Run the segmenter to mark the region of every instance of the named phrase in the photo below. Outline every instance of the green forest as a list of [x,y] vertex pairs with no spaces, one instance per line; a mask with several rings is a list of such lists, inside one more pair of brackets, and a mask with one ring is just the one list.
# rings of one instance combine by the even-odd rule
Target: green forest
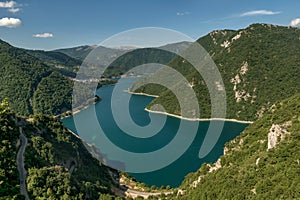
[[[220,72],[225,86],[227,113],[226,118],[253,121],[238,137],[226,144],[223,156],[219,158],[218,167],[212,163],[205,163],[196,172],[188,174],[180,187],[173,189],[174,194],[151,197],[149,199],[262,199],[300,199],[300,115],[300,75],[299,71],[300,59],[300,29],[266,24],[254,24],[242,30],[224,30],[214,31],[196,41],[207,50]],[[123,199],[112,191],[120,186],[113,177],[120,173],[103,165],[87,150],[85,142],[65,128],[55,116],[72,109],[72,92],[74,77],[85,57],[97,47],[91,46],[84,46],[52,51],[27,50],[14,47],[4,41],[0,40],[0,148],[0,199],[25,199],[20,193],[20,180],[17,163],[17,155],[20,148],[20,129],[24,130],[28,143],[25,154],[25,168],[27,172],[26,184],[30,199]],[[199,73],[184,59],[171,53],[156,49],[137,49],[132,51],[100,47],[97,51],[106,51],[102,59],[107,59],[112,53],[115,55],[124,54],[112,63],[105,73],[106,78],[98,83],[98,88],[104,85],[116,83],[116,80],[106,77],[118,77],[137,65],[151,62],[166,64],[185,76],[197,96],[200,108],[201,118],[210,118],[211,102],[206,83]],[[147,108],[157,104],[163,105],[166,111],[173,114],[181,115],[180,107],[176,97],[170,89],[156,84],[149,84],[134,91],[160,96],[150,103]],[[274,126],[281,130],[275,147],[269,148],[268,136]],[[101,96],[96,96],[85,104],[94,103],[101,100]],[[164,78],[160,70],[151,77]],[[184,82],[178,81],[173,87],[179,87]],[[137,81],[146,81],[143,77]]]
[[0,199],[22,199],[22,196],[20,194],[19,179],[16,161],[17,150],[16,147],[17,141],[19,137],[19,131],[15,124],[13,117],[14,113],[9,109],[7,100],[4,100],[0,105],[0,144],[1,142],[0,149],[1,153],[0,154]]
[[[140,49],[134,50],[128,53],[124,50],[113,49],[101,47],[81,47],[51,51],[31,50],[22,49],[14,47],[5,42],[0,40],[0,59],[2,63],[0,70],[1,75],[0,80],[2,84],[0,86],[0,100],[5,98],[9,99],[10,106],[14,109],[16,113],[25,116],[32,114],[42,114],[58,115],[72,109],[72,94],[73,84],[71,80],[75,77],[78,70],[85,57],[93,50],[95,50],[94,55],[103,54],[103,63],[112,54],[125,54],[117,59],[108,67],[102,76],[111,77],[119,77],[134,66],[146,63],[168,63],[175,55],[159,49]],[[112,84],[117,81],[107,78],[99,82],[99,87],[103,85]]]
[[[5,42],[0,41],[0,58],[1,62],[0,73],[1,73],[0,80],[1,83],[0,88],[0,100],[8,97],[11,108],[18,114],[25,116],[36,113],[44,113],[42,104],[46,103],[45,113],[53,115],[61,114],[61,110],[71,109],[70,92],[72,84],[70,83],[69,78],[61,73],[58,74],[57,68],[46,65],[39,59],[31,55],[27,54],[25,50],[14,47]],[[53,99],[52,93],[54,89],[57,94]],[[43,94],[41,94],[41,90],[43,90]]]
[[[197,172],[187,175],[181,187],[182,190],[186,191],[183,196],[177,197],[177,199],[195,200],[202,199],[300,199],[300,166],[299,162],[300,154],[300,93],[282,101],[275,103],[272,109],[268,110],[263,117],[248,126],[244,132],[239,136],[225,145],[226,153],[220,157],[221,168],[209,173],[212,164],[204,164]],[[272,125],[282,125],[286,124],[285,128],[289,133],[272,149],[267,150],[268,136]],[[202,178],[195,188],[192,183],[200,177]]]
[[[300,60],[299,56],[300,52],[300,45],[299,41],[300,33],[300,29],[263,24],[253,24],[247,28],[237,31],[229,30],[215,31],[197,40],[198,43],[202,45],[211,56],[218,68],[222,77],[226,91],[227,111],[227,118],[251,121],[259,118],[265,110],[269,108],[277,101],[291,96],[300,91],[300,77],[299,68]],[[206,83],[199,73],[190,64],[181,57],[177,56],[167,64],[183,75],[189,82],[194,84],[193,89],[198,98],[201,116],[201,118],[209,118],[211,103]],[[136,92],[142,92],[159,96],[148,107],[157,104],[163,105],[166,111],[173,114],[181,115],[180,108],[170,89],[157,85],[150,84],[136,90]],[[161,71],[159,71],[150,78],[160,78]],[[231,43],[226,47],[223,46],[224,42]],[[177,87],[183,82],[179,82],[173,87]]]
[[19,138],[19,127],[22,127],[28,140],[28,144],[25,153],[25,167],[27,171],[27,187],[30,199],[100,199],[104,196],[110,196],[111,192],[110,187],[114,184],[106,166],[104,166],[88,152],[81,140],[72,134],[56,119],[51,116],[43,115],[34,115],[31,119],[20,118],[9,108],[7,99],[0,104],[0,128],[1,132],[0,137],[1,145],[0,172],[0,199],[23,199],[20,194],[19,178],[17,168],[16,155],[18,150],[17,145]]

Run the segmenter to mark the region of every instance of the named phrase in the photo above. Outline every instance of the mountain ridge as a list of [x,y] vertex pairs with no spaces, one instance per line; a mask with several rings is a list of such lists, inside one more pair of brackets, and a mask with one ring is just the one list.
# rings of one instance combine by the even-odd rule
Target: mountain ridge
[[[253,24],[246,28],[236,31],[231,30],[213,31],[197,41],[207,49],[224,76],[229,101],[227,117],[246,119],[255,121],[242,134],[226,145],[223,156],[214,164],[205,164],[198,171],[187,176],[178,191],[166,198],[177,199],[237,199],[277,198],[292,199],[300,198],[298,188],[300,188],[299,154],[300,112],[299,75],[300,57],[300,29],[263,24]],[[104,167],[87,152],[82,143],[68,132],[57,119],[46,115],[36,115],[23,124],[28,141],[25,164],[28,171],[28,188],[29,194],[32,198],[77,199],[83,198],[92,199],[110,199],[112,194],[110,188],[113,184],[111,178]],[[46,65],[40,60],[21,49],[15,48],[5,42],[0,41],[0,59],[3,63],[0,69],[1,75],[0,98],[9,97],[12,102],[8,103],[16,110],[17,114],[26,115],[46,112],[50,114],[61,112],[66,106],[72,85],[72,81],[50,66]],[[23,199],[19,194],[18,172],[15,159],[19,135],[18,127],[13,119],[18,118],[20,122],[26,118],[16,116],[4,100],[0,105],[0,136],[1,148],[0,187],[0,199]],[[184,64],[182,58],[174,58],[169,64],[186,76],[190,83],[195,82],[193,88],[205,99],[200,101],[205,108],[209,108],[209,102],[206,98],[205,85],[188,63]],[[173,97],[168,90],[156,91],[163,88],[150,86],[139,89],[141,91],[161,95],[151,104],[160,103],[166,107],[168,111],[178,111],[177,105],[173,103]],[[209,111],[203,110],[205,116],[209,116]],[[52,100],[59,100],[54,105]],[[102,177],[98,181],[96,177]]]
[[[295,28],[278,26],[263,24],[253,24],[246,28],[236,31],[229,30],[219,31],[214,31],[196,41],[205,48],[212,58],[219,69],[223,80],[227,96],[227,118],[242,120],[251,121],[256,119],[277,100],[286,98],[300,91],[300,84],[299,82],[300,76],[298,72],[300,61],[298,56],[300,52],[299,37],[300,39],[300,29]],[[210,118],[210,112],[207,108],[211,106],[208,90],[204,81],[196,70],[187,62],[185,62],[183,58],[177,57],[167,64],[185,76],[196,93],[200,107],[201,118]],[[179,105],[175,102],[170,90],[168,90],[156,85],[150,85],[138,89],[135,91],[159,96],[146,108],[150,109],[152,105],[159,104],[163,105],[168,113],[172,114],[181,115]],[[150,78],[159,77],[160,71],[155,74]],[[288,56],[285,52],[289,52]]]

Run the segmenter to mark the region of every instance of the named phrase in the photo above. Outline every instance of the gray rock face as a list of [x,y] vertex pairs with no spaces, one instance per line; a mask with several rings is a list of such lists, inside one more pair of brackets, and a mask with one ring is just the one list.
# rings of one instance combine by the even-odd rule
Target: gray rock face
[[268,134],[268,146],[267,150],[274,148],[280,141],[284,140],[284,139],[287,134],[291,134],[286,130],[286,127],[290,125],[291,122],[287,122],[285,123],[280,125],[272,124],[272,126]]

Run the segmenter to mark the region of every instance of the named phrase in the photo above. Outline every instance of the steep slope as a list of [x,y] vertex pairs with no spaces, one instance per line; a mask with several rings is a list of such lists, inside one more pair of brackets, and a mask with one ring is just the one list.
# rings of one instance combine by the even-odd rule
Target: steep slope
[[15,123],[12,117],[13,113],[8,107],[8,101],[3,101],[0,105],[0,128],[1,132],[0,137],[0,199],[18,199],[20,192],[19,179],[16,162],[17,150],[16,146],[18,142],[19,135],[19,131],[15,124]]
[[[106,167],[102,165],[87,151],[82,141],[62,126],[61,122],[49,116],[41,115],[36,115],[31,119],[18,118],[10,109],[7,102],[5,101],[0,104],[0,126],[1,130],[0,139],[1,144],[0,167],[0,199],[22,199],[20,194],[20,183],[25,182],[30,199],[97,199],[104,194],[111,194],[110,188],[113,183]],[[16,156],[20,146],[23,145],[23,140],[19,141],[19,128],[23,130],[28,141],[25,151],[25,170],[27,170],[27,179],[19,182],[17,167]]]
[[0,41],[0,59],[1,63],[0,72],[1,73],[0,80],[1,83],[0,88],[0,99],[9,98],[11,107],[15,110],[20,114],[24,115],[28,115],[32,113],[31,99],[36,88],[40,80],[44,77],[48,76],[51,72],[48,66],[45,65],[37,59],[29,55],[24,51],[20,49],[13,47],[7,43]]
[[[0,59],[1,63],[0,70],[1,75],[0,80],[0,100],[8,97],[11,106],[17,113],[26,116],[36,113],[42,113],[46,114],[57,115],[67,110],[71,110],[71,102],[72,82],[69,77],[75,77],[78,69],[82,61],[68,56],[58,51],[45,51],[20,49],[12,46],[5,42],[0,41]],[[114,49],[102,47],[98,47],[94,52],[97,57],[90,57],[89,63],[98,62],[99,58],[103,64],[109,59],[116,58],[123,53],[124,55],[118,58],[107,70],[105,74],[108,76],[119,76],[134,66],[149,62],[159,62],[163,64],[169,61],[174,56],[169,53],[162,52],[161,50],[149,49],[142,49],[134,50],[126,55],[127,49]],[[62,52],[67,53],[73,56],[85,56],[96,47],[86,47],[81,47],[61,50]],[[102,81],[101,84],[109,84],[113,81]],[[174,48],[185,44],[173,44]]]
[[[260,117],[275,101],[286,98],[300,91],[300,75],[299,71],[300,61],[300,45],[299,41],[300,35],[300,29],[263,24],[254,24],[245,29],[234,31],[230,30],[218,31],[214,31],[196,41],[200,44],[209,52],[220,71],[224,84],[227,96],[227,118],[231,118],[243,120],[254,120]],[[193,69],[189,63],[185,61],[180,57],[176,57],[168,65],[172,67],[184,75],[191,84],[197,96],[199,101],[201,117],[204,118],[210,117],[210,99],[206,85],[201,76]],[[178,105],[170,91],[156,85],[151,85],[138,89],[137,91],[161,96],[153,101],[149,108],[155,104],[162,104],[168,112],[175,114],[180,115],[180,109]]]
[[38,85],[34,93],[33,98],[33,113],[53,114],[57,114],[65,112],[69,110],[72,103],[72,89],[73,83],[58,72],[53,72],[48,76],[42,79]]
[[300,185],[300,114],[300,95],[299,93],[287,99],[273,105],[271,109],[266,112],[264,116],[247,127],[245,131],[235,139],[227,144],[224,150],[224,155],[214,164],[205,164],[195,173],[190,174],[186,177],[181,189],[185,190],[184,195],[176,198],[181,199],[264,199],[299,199],[300,195],[299,191]]
[[27,184],[29,193],[35,200],[36,198],[73,199],[79,198],[86,199],[98,199],[100,193],[110,193],[110,187],[112,183],[111,179],[106,167],[102,165],[99,161],[92,157],[90,153],[86,149],[81,140],[71,134],[62,126],[61,122],[50,117],[42,115],[34,116],[33,122],[25,127],[25,132],[28,138],[29,144],[26,151],[26,167],[28,170]]
[[53,67],[59,72],[67,76],[75,77],[78,69],[82,62],[82,61],[69,56],[60,52],[51,51],[33,50],[25,50],[26,52],[27,53],[37,58],[44,63],[49,66]]
[[[70,100],[68,105],[61,105],[55,101],[61,102],[65,99],[71,98],[69,93],[65,93],[65,91],[70,91],[72,83],[67,79],[70,79],[60,74],[61,81],[57,83],[57,77],[52,75],[53,72],[60,71],[55,68],[44,64],[40,60],[33,56],[27,54],[25,50],[14,47],[5,42],[0,41],[0,74],[1,72],[0,81],[1,82],[0,89],[0,99],[8,98],[10,102],[10,106],[20,115],[34,114],[33,105],[39,105],[46,101],[53,112],[48,114],[59,114],[62,109],[66,108],[71,109]],[[41,81],[45,78],[47,78],[49,84],[44,87],[48,88],[41,98],[33,98],[33,96],[42,96],[40,95],[35,95],[36,89],[43,87],[38,85],[42,84],[46,81]],[[61,95],[54,99],[50,100],[44,97],[51,95],[51,90],[54,89]],[[39,113],[43,113],[43,110],[34,109]],[[68,83],[66,84],[58,84],[61,82]]]

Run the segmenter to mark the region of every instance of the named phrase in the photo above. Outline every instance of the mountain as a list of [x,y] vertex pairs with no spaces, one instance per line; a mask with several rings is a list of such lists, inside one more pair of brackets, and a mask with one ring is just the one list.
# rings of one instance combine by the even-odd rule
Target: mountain
[[[245,29],[215,31],[197,40],[209,53],[219,69],[223,79],[227,96],[227,118],[254,121],[241,135],[226,144],[223,154],[215,164],[205,164],[196,172],[188,175],[176,193],[166,198],[171,199],[299,199],[300,177],[299,165],[300,139],[300,76],[299,72],[300,56],[300,29],[264,24],[254,24]],[[88,46],[70,49],[63,52],[50,53],[41,51],[29,51],[14,47],[0,40],[0,103],[0,168],[0,199],[24,199],[19,191],[33,199],[112,199],[112,190],[116,183],[110,175],[111,171],[96,160],[97,152],[91,155],[87,149],[92,150],[91,146],[63,127],[60,121],[50,116],[66,111],[71,108],[72,81],[66,76],[67,69],[75,69],[77,60],[81,61],[95,48]],[[104,51],[103,58],[91,57],[91,64],[100,59],[104,61],[119,57],[111,66],[109,77],[122,74],[134,66],[150,62],[166,63],[185,76],[198,97],[202,117],[210,117],[210,99],[206,85],[201,77],[186,60],[173,54],[147,48],[127,52],[129,49],[111,49],[103,47],[99,51]],[[180,115],[179,107],[175,96],[167,89],[157,85],[148,85],[136,91],[160,95],[149,105],[162,104],[168,112]],[[65,71],[58,70],[58,63],[63,64]],[[32,118],[20,117],[32,114]],[[175,87],[183,83],[179,80]],[[186,47],[184,43],[178,46]],[[9,104],[5,98],[9,98]],[[46,113],[51,115],[41,115]]]
[[[266,24],[254,24],[244,29],[238,31],[230,30],[214,31],[196,41],[208,51],[217,66],[223,79],[227,98],[227,118],[243,120],[253,120],[257,119],[269,108],[277,101],[288,97],[300,91],[300,75],[299,71],[300,57],[300,45],[299,41],[300,35],[300,29]],[[207,86],[200,74],[187,62],[182,57],[176,57],[167,64],[184,75],[197,95],[200,107],[201,118],[209,118],[211,104]],[[171,91],[158,85],[148,85],[137,90],[137,92],[142,92],[159,96],[148,107],[157,104],[163,105],[167,112],[181,116],[179,105]],[[162,73],[159,71],[151,77],[159,77]],[[179,85],[184,83],[178,82]],[[173,86],[178,88],[178,85]]]
[[[58,73],[57,68],[46,65],[40,59],[28,54],[25,50],[14,47],[5,42],[0,40],[0,62],[1,60],[0,71],[1,74],[0,79],[1,84],[0,87],[0,101],[7,97],[10,101],[10,105],[19,115],[29,115],[35,113],[45,113],[38,105],[44,104],[44,102],[47,102],[47,114],[58,114],[67,109],[71,109],[71,99],[70,92],[72,89],[72,81],[62,73]],[[58,95],[54,99],[52,95],[54,90]],[[57,82],[57,76],[59,76],[61,81]],[[46,79],[47,81],[47,85],[45,85]],[[49,95],[52,98],[48,99]]]
[[[159,62],[163,64],[168,63],[173,55],[156,49],[141,49],[133,50],[129,48],[116,49],[103,47],[85,46],[67,49],[63,49],[54,51],[30,50],[16,48],[5,42],[0,40],[0,62],[1,60],[0,71],[1,75],[0,80],[2,84],[0,86],[0,99],[9,98],[11,107],[19,114],[26,116],[36,113],[41,113],[53,115],[57,115],[71,109],[71,95],[73,82],[69,79],[75,77],[83,59],[93,50],[93,54],[88,57],[89,64],[99,63],[100,59],[102,64],[108,65],[110,60],[116,59],[105,72],[106,76],[119,76],[136,65],[145,63],[149,61],[154,62]],[[180,48],[184,43],[177,45],[173,44],[174,48]],[[107,81],[108,85],[112,81]],[[73,56],[78,58],[70,57]]]
[[90,52],[96,48],[98,47],[96,46],[92,46],[84,45],[86,46],[81,46],[69,48],[59,49],[52,51],[55,52],[59,52],[67,55],[73,58],[77,59],[81,61],[83,61]]
[[215,164],[204,164],[197,172],[187,175],[180,189],[183,195],[171,199],[193,200],[206,199],[299,199],[300,195],[299,191],[300,185],[300,114],[300,93],[289,98],[278,102],[273,105],[271,109],[267,110],[263,117],[248,126],[242,134],[225,145],[224,153]]
[[[111,48],[100,46],[89,46],[84,46],[74,47],[72,48],[60,49],[52,51],[54,53],[62,53],[67,55],[82,62],[86,61],[84,62],[90,65],[95,65],[99,68],[107,66],[115,59],[129,51],[134,50],[131,48]],[[105,76],[117,76],[117,77],[126,72],[122,66],[114,66],[116,65],[112,66],[105,72]]]
[[102,195],[106,196],[111,193],[111,186],[114,184],[107,168],[100,163],[86,150],[85,145],[82,140],[62,126],[61,122],[49,116],[43,115],[35,115],[33,118],[27,119],[16,116],[14,112],[9,108],[6,100],[0,104],[0,127],[1,131],[0,138],[1,147],[0,162],[0,199],[23,199],[20,194],[20,187],[23,195],[27,196],[31,199],[99,199]]
[[82,46],[71,48],[55,50],[51,52],[58,52],[63,53],[71,57],[87,62],[91,64],[95,64],[105,66],[109,65],[109,66],[104,73],[104,76],[108,77],[119,76],[127,73],[131,69],[139,65],[153,62],[154,63],[166,64],[173,58],[175,54],[165,51],[166,49],[178,52],[187,47],[191,43],[187,42],[180,42],[176,43],[170,44],[156,48],[143,48],[127,47],[111,48],[100,46]]
[[[144,48],[140,49],[137,49],[129,52],[119,57],[112,63],[109,66],[104,73],[104,75],[109,77],[114,76],[119,76],[125,74],[130,74],[127,72],[133,69],[133,68],[138,66],[141,65],[151,63],[161,64],[165,64],[175,57],[175,54],[165,51],[161,49],[149,48]],[[132,73],[139,73],[139,70],[133,70]],[[145,72],[142,69],[141,73]]]
[[37,58],[44,63],[49,66],[54,67],[59,72],[67,76],[74,77],[75,77],[77,71],[81,65],[82,61],[74,58],[62,53],[53,51],[33,50],[26,50],[24,49],[26,53],[27,53]]
[[177,53],[181,52],[187,48],[192,44],[192,42],[182,41],[184,42],[180,42],[168,44],[158,47],[161,49],[174,52]]
[[1,170],[0,177],[1,186],[0,193],[0,199],[11,199],[15,198],[16,200],[19,195],[20,191],[18,184],[19,184],[16,158],[17,154],[15,146],[16,146],[19,135],[18,131],[19,131],[11,117],[12,113],[8,108],[7,102],[2,102],[0,105],[0,122],[1,132],[0,137],[1,145],[0,152],[1,150],[0,159],[0,172]]

